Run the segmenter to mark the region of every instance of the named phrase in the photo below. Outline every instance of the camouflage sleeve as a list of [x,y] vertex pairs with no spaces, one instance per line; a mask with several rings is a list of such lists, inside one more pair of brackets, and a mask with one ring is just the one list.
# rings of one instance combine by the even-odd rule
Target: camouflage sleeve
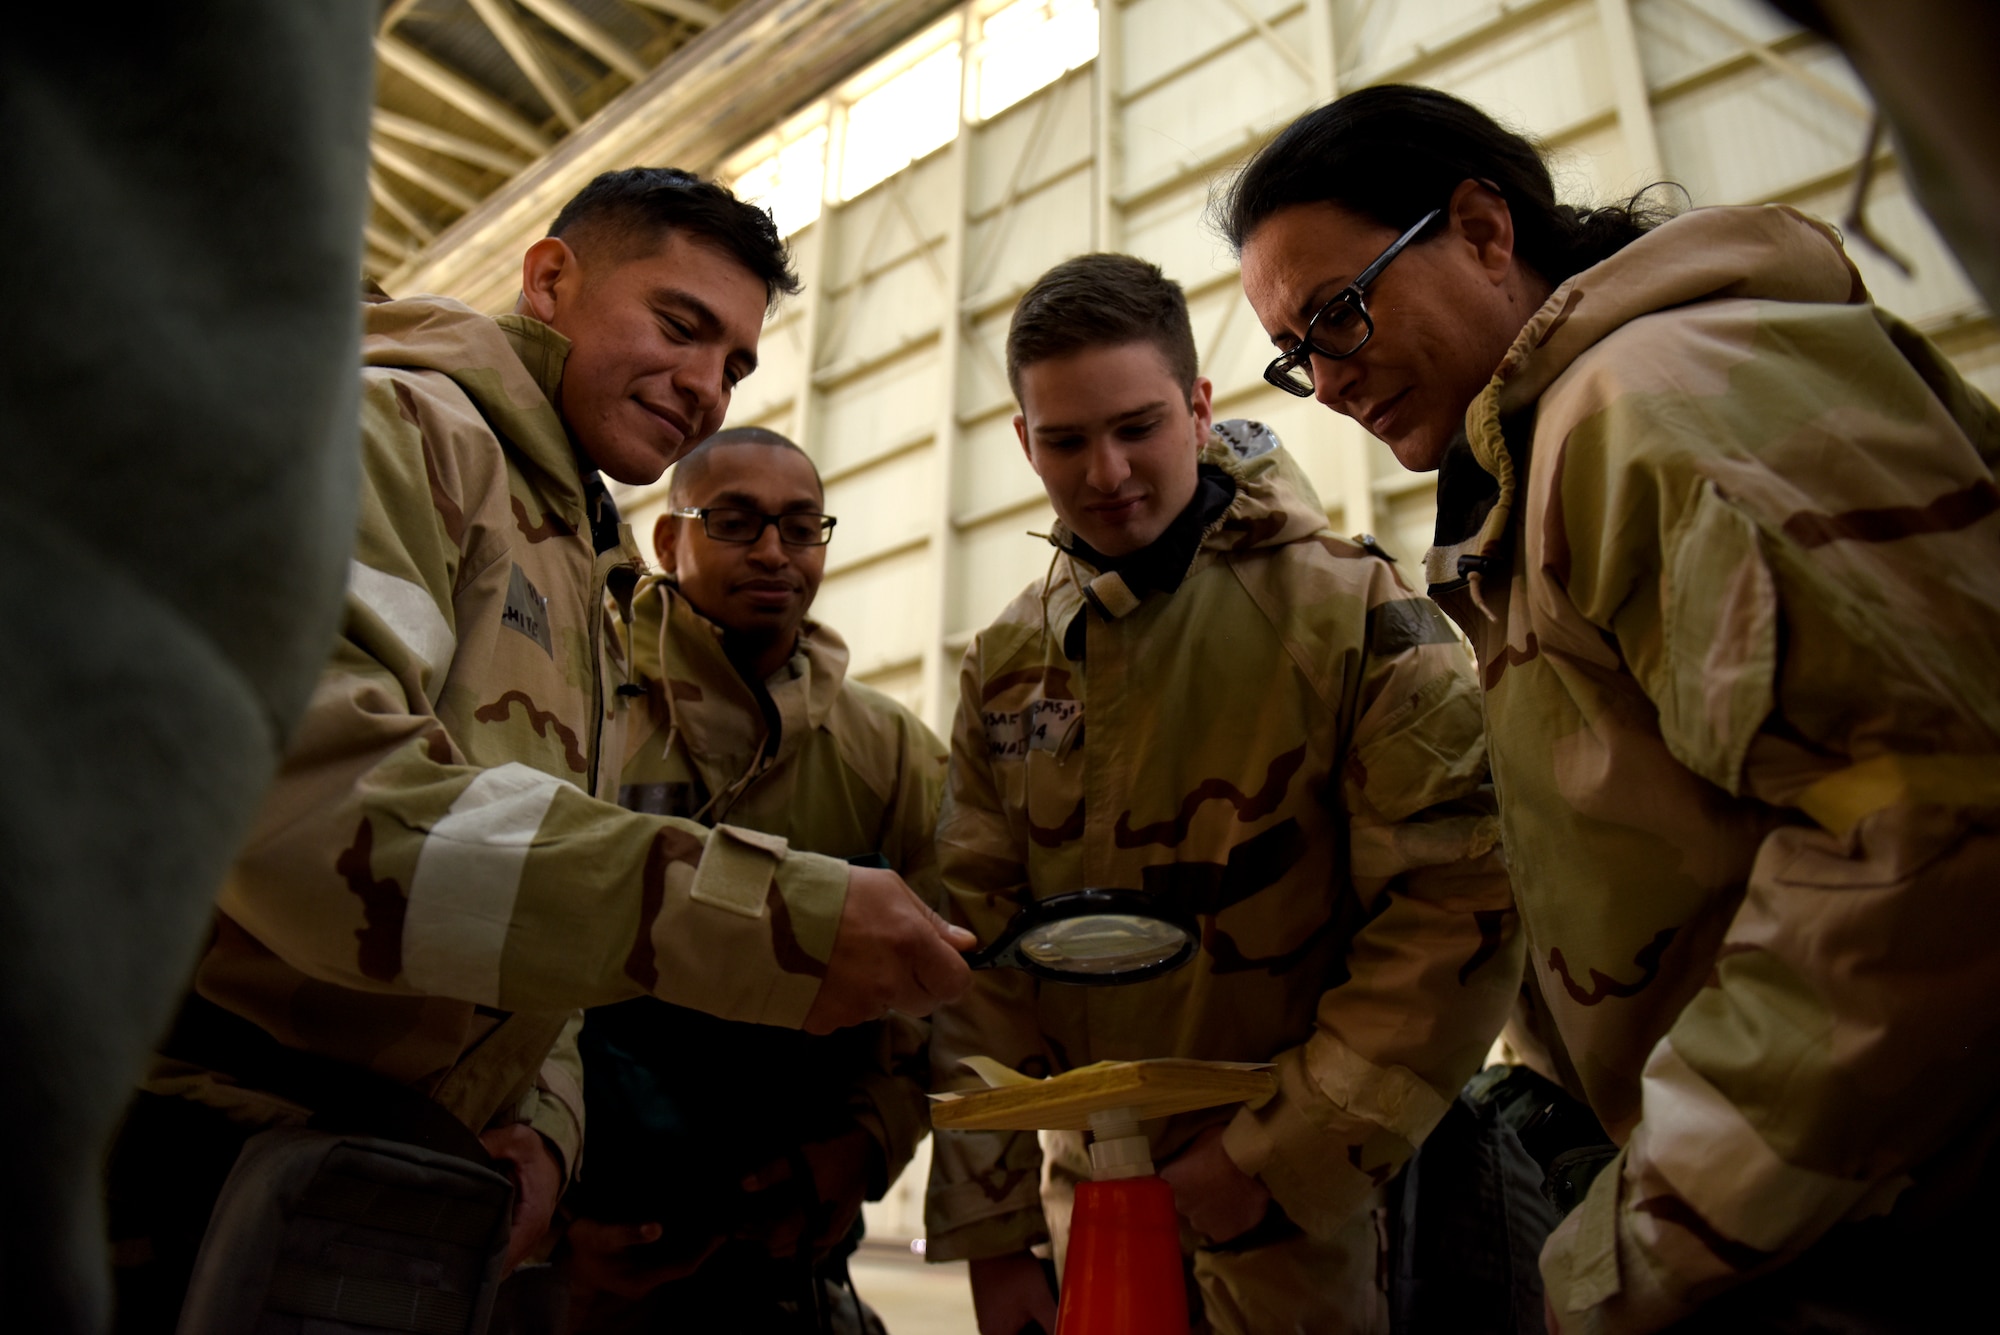
[[[937,831],[947,917],[973,930],[983,942],[994,939],[1029,894],[1025,860],[1003,807],[989,758],[981,710],[981,643],[975,642],[961,671],[961,701],[954,724],[949,781]],[[1041,1151],[1035,1132],[951,1132],[936,1135],[925,1209],[928,1261],[991,1257],[1021,1251],[1049,1236],[1040,1201]],[[940,1092],[979,1086],[979,1080],[959,1065],[961,1058],[985,1055],[1037,1076],[1049,1074],[1049,1058],[1038,1027],[1035,982],[1023,972],[1002,969],[976,972],[970,991],[932,1016],[931,1066],[933,1088]]]
[[[1731,370],[1732,388],[1770,379],[1770,398],[1735,410],[1775,412],[1779,394],[1799,394],[1809,460],[1781,475],[1741,463],[1726,490],[1662,463],[1575,470],[1561,482],[1578,610],[1615,634],[1677,760],[1721,789],[1792,813],[1764,839],[1707,981],[1646,1059],[1638,1120],[1621,1154],[1550,1240],[1542,1259],[1549,1292],[1567,1330],[1649,1333],[1680,1321],[1707,1299],[1795,1257],[1838,1222],[1868,1218],[1972,1171],[1936,1171],[1941,1155],[1980,1135],[2000,1090],[1992,1017],[2000,1012],[1992,943],[2000,938],[2000,764],[1993,666],[2000,615],[2000,498],[1984,463],[1920,395],[1881,384],[1865,414],[1844,405],[1896,359],[1855,355],[1833,370],[1796,362]],[[1629,396],[1593,413],[1589,430],[1622,433],[1569,449],[1572,460],[1682,424],[1716,425],[1720,414],[1654,412]],[[1937,497],[1987,497],[1980,505],[1939,505]]]
[[[929,1023],[894,1013],[885,1019],[878,1063],[859,1082],[854,1102],[857,1119],[875,1140],[883,1154],[884,1190],[903,1172],[928,1129],[928,1059]],[[913,717],[901,718],[903,744],[895,794],[880,843],[884,857],[927,904],[941,905],[942,896],[935,837],[946,762],[945,750],[931,731]]]
[[579,1011],[568,1021],[547,1057],[514,1120],[526,1122],[553,1144],[560,1154],[565,1184],[573,1182],[581,1165],[585,1128],[585,1108],[582,1091],[583,1067],[578,1042],[584,1015]]
[[1488,794],[1481,708],[1463,651],[1436,606],[1406,590],[1385,562],[1376,565],[1361,683],[1339,795],[1351,825],[1351,878],[1367,921],[1348,950],[1348,978],[1321,997],[1314,1031],[1304,1044],[1277,1056],[1280,1090],[1268,1102],[1241,1110],[1225,1131],[1224,1147],[1239,1167],[1260,1177],[1291,1218],[1314,1236],[1331,1237],[1374,1190],[1392,1176],[1442,1116],[1462,1085],[1477,1069],[1504,1020],[1520,979],[1524,949],[1498,844],[1498,826]]
[[453,590],[482,576],[460,545],[476,538],[463,513],[475,500],[440,491],[433,444],[410,418],[390,381],[371,375],[363,395],[363,505],[345,622],[274,788],[219,901],[221,909],[297,970],[354,989],[449,997],[511,1011],[564,1012],[646,993],[732,1019],[798,1026],[818,993],[844,899],[847,867],[837,860],[790,851],[781,838],[631,813],[525,764],[472,767],[438,715],[435,701],[456,685],[456,635]]
[[870,1137],[881,1153],[881,1179],[870,1184],[870,1199],[878,1199],[909,1165],[923,1137],[928,1133],[928,1022],[892,1012],[878,1024],[879,1036],[872,1066],[857,1077],[848,1102],[855,1121]]

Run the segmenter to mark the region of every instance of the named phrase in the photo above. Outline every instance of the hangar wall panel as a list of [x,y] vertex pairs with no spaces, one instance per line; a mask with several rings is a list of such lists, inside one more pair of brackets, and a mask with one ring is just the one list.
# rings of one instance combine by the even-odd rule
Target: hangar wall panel
[[[1025,588],[1037,587],[1046,575],[1054,550],[1044,538],[1035,535],[1048,533],[1055,517],[1045,501],[1036,498],[1033,502],[963,530],[959,536],[959,560],[955,565],[946,638],[962,646]],[[956,702],[956,679],[947,682]]]
[[923,592],[929,582],[929,554],[921,549],[846,569],[831,567],[814,610],[814,617],[842,631],[851,648],[851,670],[864,677],[892,668],[902,669],[920,660],[931,628]]
[[930,518],[923,508],[906,504],[906,497],[935,494],[936,451],[927,442],[917,448],[894,454],[871,466],[835,476],[825,484],[827,513],[847,517],[868,516],[867,523],[843,523],[835,529],[841,541],[830,549],[829,570],[836,573],[856,562],[873,559],[900,548],[925,541]]
[[822,469],[838,471],[928,433],[935,427],[935,402],[941,362],[936,342],[930,342],[820,392],[821,406],[813,431],[813,452]]
[[991,415],[963,428],[953,510],[961,522],[990,510],[1042,501],[1043,493],[1038,479],[1027,464],[1013,424],[1013,413]]

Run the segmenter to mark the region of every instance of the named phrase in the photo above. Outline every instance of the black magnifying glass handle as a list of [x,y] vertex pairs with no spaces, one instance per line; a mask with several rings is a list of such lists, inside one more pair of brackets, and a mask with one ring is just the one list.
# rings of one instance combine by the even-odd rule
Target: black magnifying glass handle
[[[1023,918],[1031,910],[1021,910],[995,941],[961,954],[970,969],[980,970],[1001,967],[1016,967],[1009,952],[1030,922]],[[845,860],[853,866],[875,869],[894,870],[887,858],[878,852],[849,857]]]

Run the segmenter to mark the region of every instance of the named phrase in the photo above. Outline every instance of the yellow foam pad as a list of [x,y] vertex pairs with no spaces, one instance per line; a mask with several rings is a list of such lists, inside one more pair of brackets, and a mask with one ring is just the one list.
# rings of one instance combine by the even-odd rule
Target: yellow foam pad
[[1099,1063],[1040,1080],[1024,1076],[986,1057],[963,1061],[993,1087],[932,1096],[931,1123],[939,1130],[1087,1130],[1091,1113],[1128,1108],[1139,1121],[1265,1097],[1276,1091],[1276,1077],[1268,1064],[1212,1062],[1178,1059]]

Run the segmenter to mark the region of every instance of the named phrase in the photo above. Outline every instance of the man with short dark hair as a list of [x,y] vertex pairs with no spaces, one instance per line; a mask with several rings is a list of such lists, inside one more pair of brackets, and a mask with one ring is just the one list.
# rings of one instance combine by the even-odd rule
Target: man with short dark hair
[[[1488,794],[1478,701],[1463,652],[1434,606],[1410,590],[1368,541],[1335,539],[1312,490],[1268,431],[1254,422],[1211,423],[1211,383],[1198,375],[1184,297],[1156,266],[1126,255],[1088,255],[1057,266],[1021,298],[1006,345],[1021,445],[1057,513],[1055,565],[977,637],[966,658],[938,846],[951,916],[991,940],[1022,903],[1095,886],[1140,891],[1201,922],[1202,947],[1186,968],[1134,986],[1085,990],[994,970],[934,1017],[931,1056],[939,1088],[976,1084],[957,1062],[981,1054],[1038,1077],[1100,1061],[1167,1057],[1275,1063],[1280,1089],[1261,1105],[1181,1114],[1151,1128],[1152,1153],[1198,1246],[1189,1257],[1204,1332],[1385,1332],[1379,1190],[1438,1121],[1497,1033],[1519,979],[1522,951]],[[930,1260],[969,1259],[982,1335],[1054,1328],[1054,1303],[1031,1247],[1061,1239],[1071,1185],[1090,1171],[1080,1134],[1054,1132],[1047,1180],[1033,1133],[941,1134],[926,1206]]]
[[[686,1329],[816,1334],[864,1329],[863,1309],[845,1273],[863,1198],[879,1198],[907,1162],[927,1127],[923,1024],[900,1015],[824,1037],[725,1020],[647,997],[589,1011],[582,1039],[592,1134],[591,1157],[570,1201],[573,1287],[588,1303],[576,1330]],[[933,904],[940,895],[933,835],[946,758],[942,744],[907,708],[846,676],[848,649],[833,629],[808,619],[835,527],[813,462],[787,437],[757,427],[722,430],[679,463],[653,541],[664,575],[643,581],[633,603],[633,680],[645,690],[646,716],[633,726],[619,798],[633,810],[729,824],[788,839],[792,847],[847,859],[880,859]]]
[[221,1177],[249,1132],[312,1114],[393,1138],[381,1120],[423,1121],[426,1099],[506,1166],[517,1184],[508,1266],[535,1247],[579,1152],[583,1108],[575,1043],[579,1008],[648,993],[728,1018],[824,1032],[898,1010],[921,1015],[965,985],[960,944],[895,874],[794,851],[768,834],[625,811],[615,804],[631,690],[624,621],[641,565],[599,475],[643,485],[720,427],[735,383],[752,371],[767,305],[798,286],[769,215],[684,172],[640,169],[600,176],[526,254],[517,311],[495,320],[442,297],[375,302],[365,312],[361,513],[343,630],[261,817],[221,895],[212,943],[111,1166],[112,1232],[127,1269],[128,1330],[169,1326]]
[[[1183,291],[1156,266],[1135,256],[1096,252],[1059,264],[1040,277],[1017,305],[1010,322],[1006,344],[1006,371],[1017,402],[1022,396],[1022,371],[1028,366],[1092,350],[1146,346],[1154,352],[1191,412],[1197,398],[1208,399],[1207,381],[1199,374],[1198,353]],[[1017,419],[1017,435],[1024,428]]]

